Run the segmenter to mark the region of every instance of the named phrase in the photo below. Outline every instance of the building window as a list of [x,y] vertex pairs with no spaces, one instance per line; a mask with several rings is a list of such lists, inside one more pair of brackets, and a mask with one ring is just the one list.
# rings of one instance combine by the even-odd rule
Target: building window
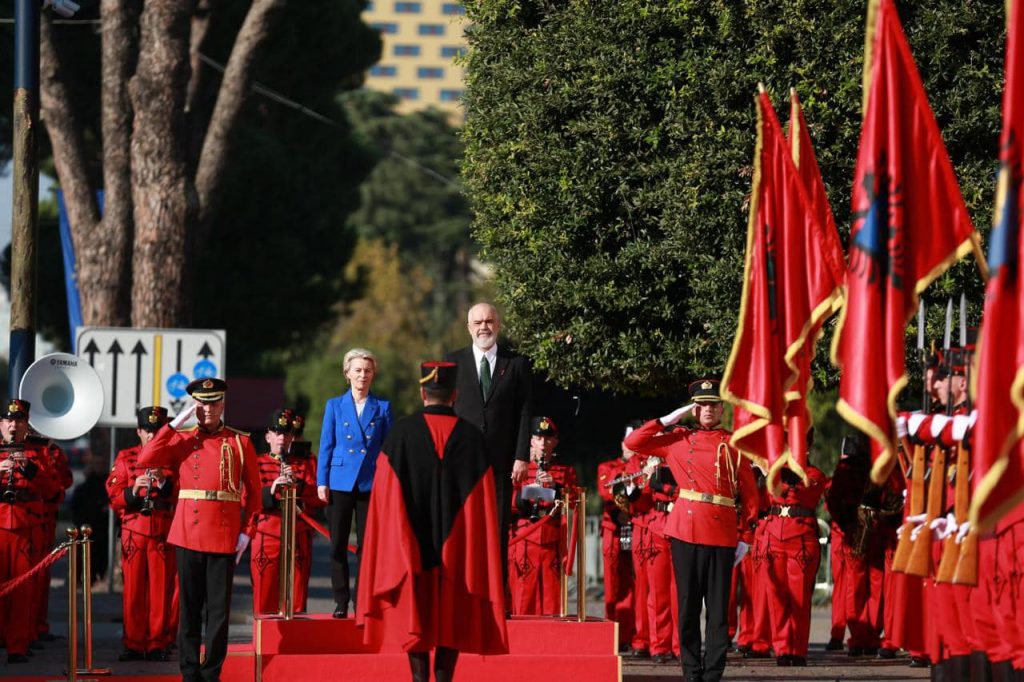
[[421,2],[395,2],[395,13],[412,14],[417,14],[421,12]]
[[394,45],[394,56],[419,56],[421,52],[421,48],[417,45]]
[[397,70],[395,66],[391,65],[376,65],[371,67],[369,72],[370,76],[383,77],[393,77],[397,75]]
[[395,88],[392,93],[404,100],[417,100],[419,96],[419,91],[415,88]]
[[465,47],[455,46],[441,46],[441,57],[446,59],[464,55],[465,53]]
[[443,14],[448,15],[465,15],[465,7],[460,3],[443,3]]
[[448,90],[450,89],[442,89],[440,92],[440,100],[443,102],[458,102],[463,98],[464,91],[460,89]]
[[423,79],[440,79],[444,77],[443,68],[439,67],[419,67],[417,70],[417,77]]
[[445,26],[442,24],[419,24],[418,31],[419,35],[424,36],[443,36],[445,32]]
[[374,22],[369,25],[383,34],[397,34],[398,30],[398,27],[396,23]]

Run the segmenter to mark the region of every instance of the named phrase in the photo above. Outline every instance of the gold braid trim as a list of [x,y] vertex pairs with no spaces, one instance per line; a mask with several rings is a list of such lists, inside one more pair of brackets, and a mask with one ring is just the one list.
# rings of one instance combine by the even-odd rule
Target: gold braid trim
[[229,441],[224,438],[221,443],[219,469],[220,479],[220,489],[232,492],[238,492],[238,488],[234,483],[233,451]]

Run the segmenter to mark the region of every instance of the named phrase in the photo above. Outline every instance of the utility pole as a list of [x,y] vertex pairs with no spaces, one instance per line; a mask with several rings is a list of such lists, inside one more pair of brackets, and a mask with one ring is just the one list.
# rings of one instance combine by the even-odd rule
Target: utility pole
[[39,80],[40,68],[40,0],[15,0],[15,27],[13,139],[13,210],[11,256],[11,289],[8,393],[11,398],[18,397],[20,383],[26,369],[35,359],[36,288],[37,281],[38,181]]

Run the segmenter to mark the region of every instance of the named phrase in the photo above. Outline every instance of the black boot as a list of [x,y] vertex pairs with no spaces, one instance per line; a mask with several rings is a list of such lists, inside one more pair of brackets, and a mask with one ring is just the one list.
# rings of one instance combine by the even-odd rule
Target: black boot
[[970,654],[969,671],[969,679],[973,682],[993,682],[991,665],[985,652],[981,651],[974,651]]
[[428,652],[418,652],[414,653],[410,652],[408,655],[413,682],[430,682],[430,656]]
[[1012,666],[1012,662],[1007,661],[997,663],[993,663],[991,667],[992,669],[992,678],[993,682],[1015,682],[1015,674]]
[[970,655],[960,655],[951,657],[945,661],[947,674],[946,678],[948,682],[972,682],[970,675]]
[[454,678],[454,672],[459,652],[458,650],[445,647],[438,647],[435,652],[435,657],[434,670],[436,682],[452,682]]

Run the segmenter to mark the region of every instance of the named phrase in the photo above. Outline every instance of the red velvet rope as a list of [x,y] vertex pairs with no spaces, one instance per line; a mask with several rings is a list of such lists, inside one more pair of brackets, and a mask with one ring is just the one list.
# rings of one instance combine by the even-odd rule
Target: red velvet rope
[[[330,536],[329,532],[326,528],[311,517],[304,511],[298,509],[300,518],[311,527],[315,531],[325,538],[329,538]],[[355,555],[358,551],[358,547],[350,544],[347,551]]]
[[15,589],[27,582],[40,572],[44,570],[63,557],[68,551],[69,545],[66,543],[57,547],[46,557],[33,567],[21,575],[6,582],[0,585],[0,599],[7,596]]

